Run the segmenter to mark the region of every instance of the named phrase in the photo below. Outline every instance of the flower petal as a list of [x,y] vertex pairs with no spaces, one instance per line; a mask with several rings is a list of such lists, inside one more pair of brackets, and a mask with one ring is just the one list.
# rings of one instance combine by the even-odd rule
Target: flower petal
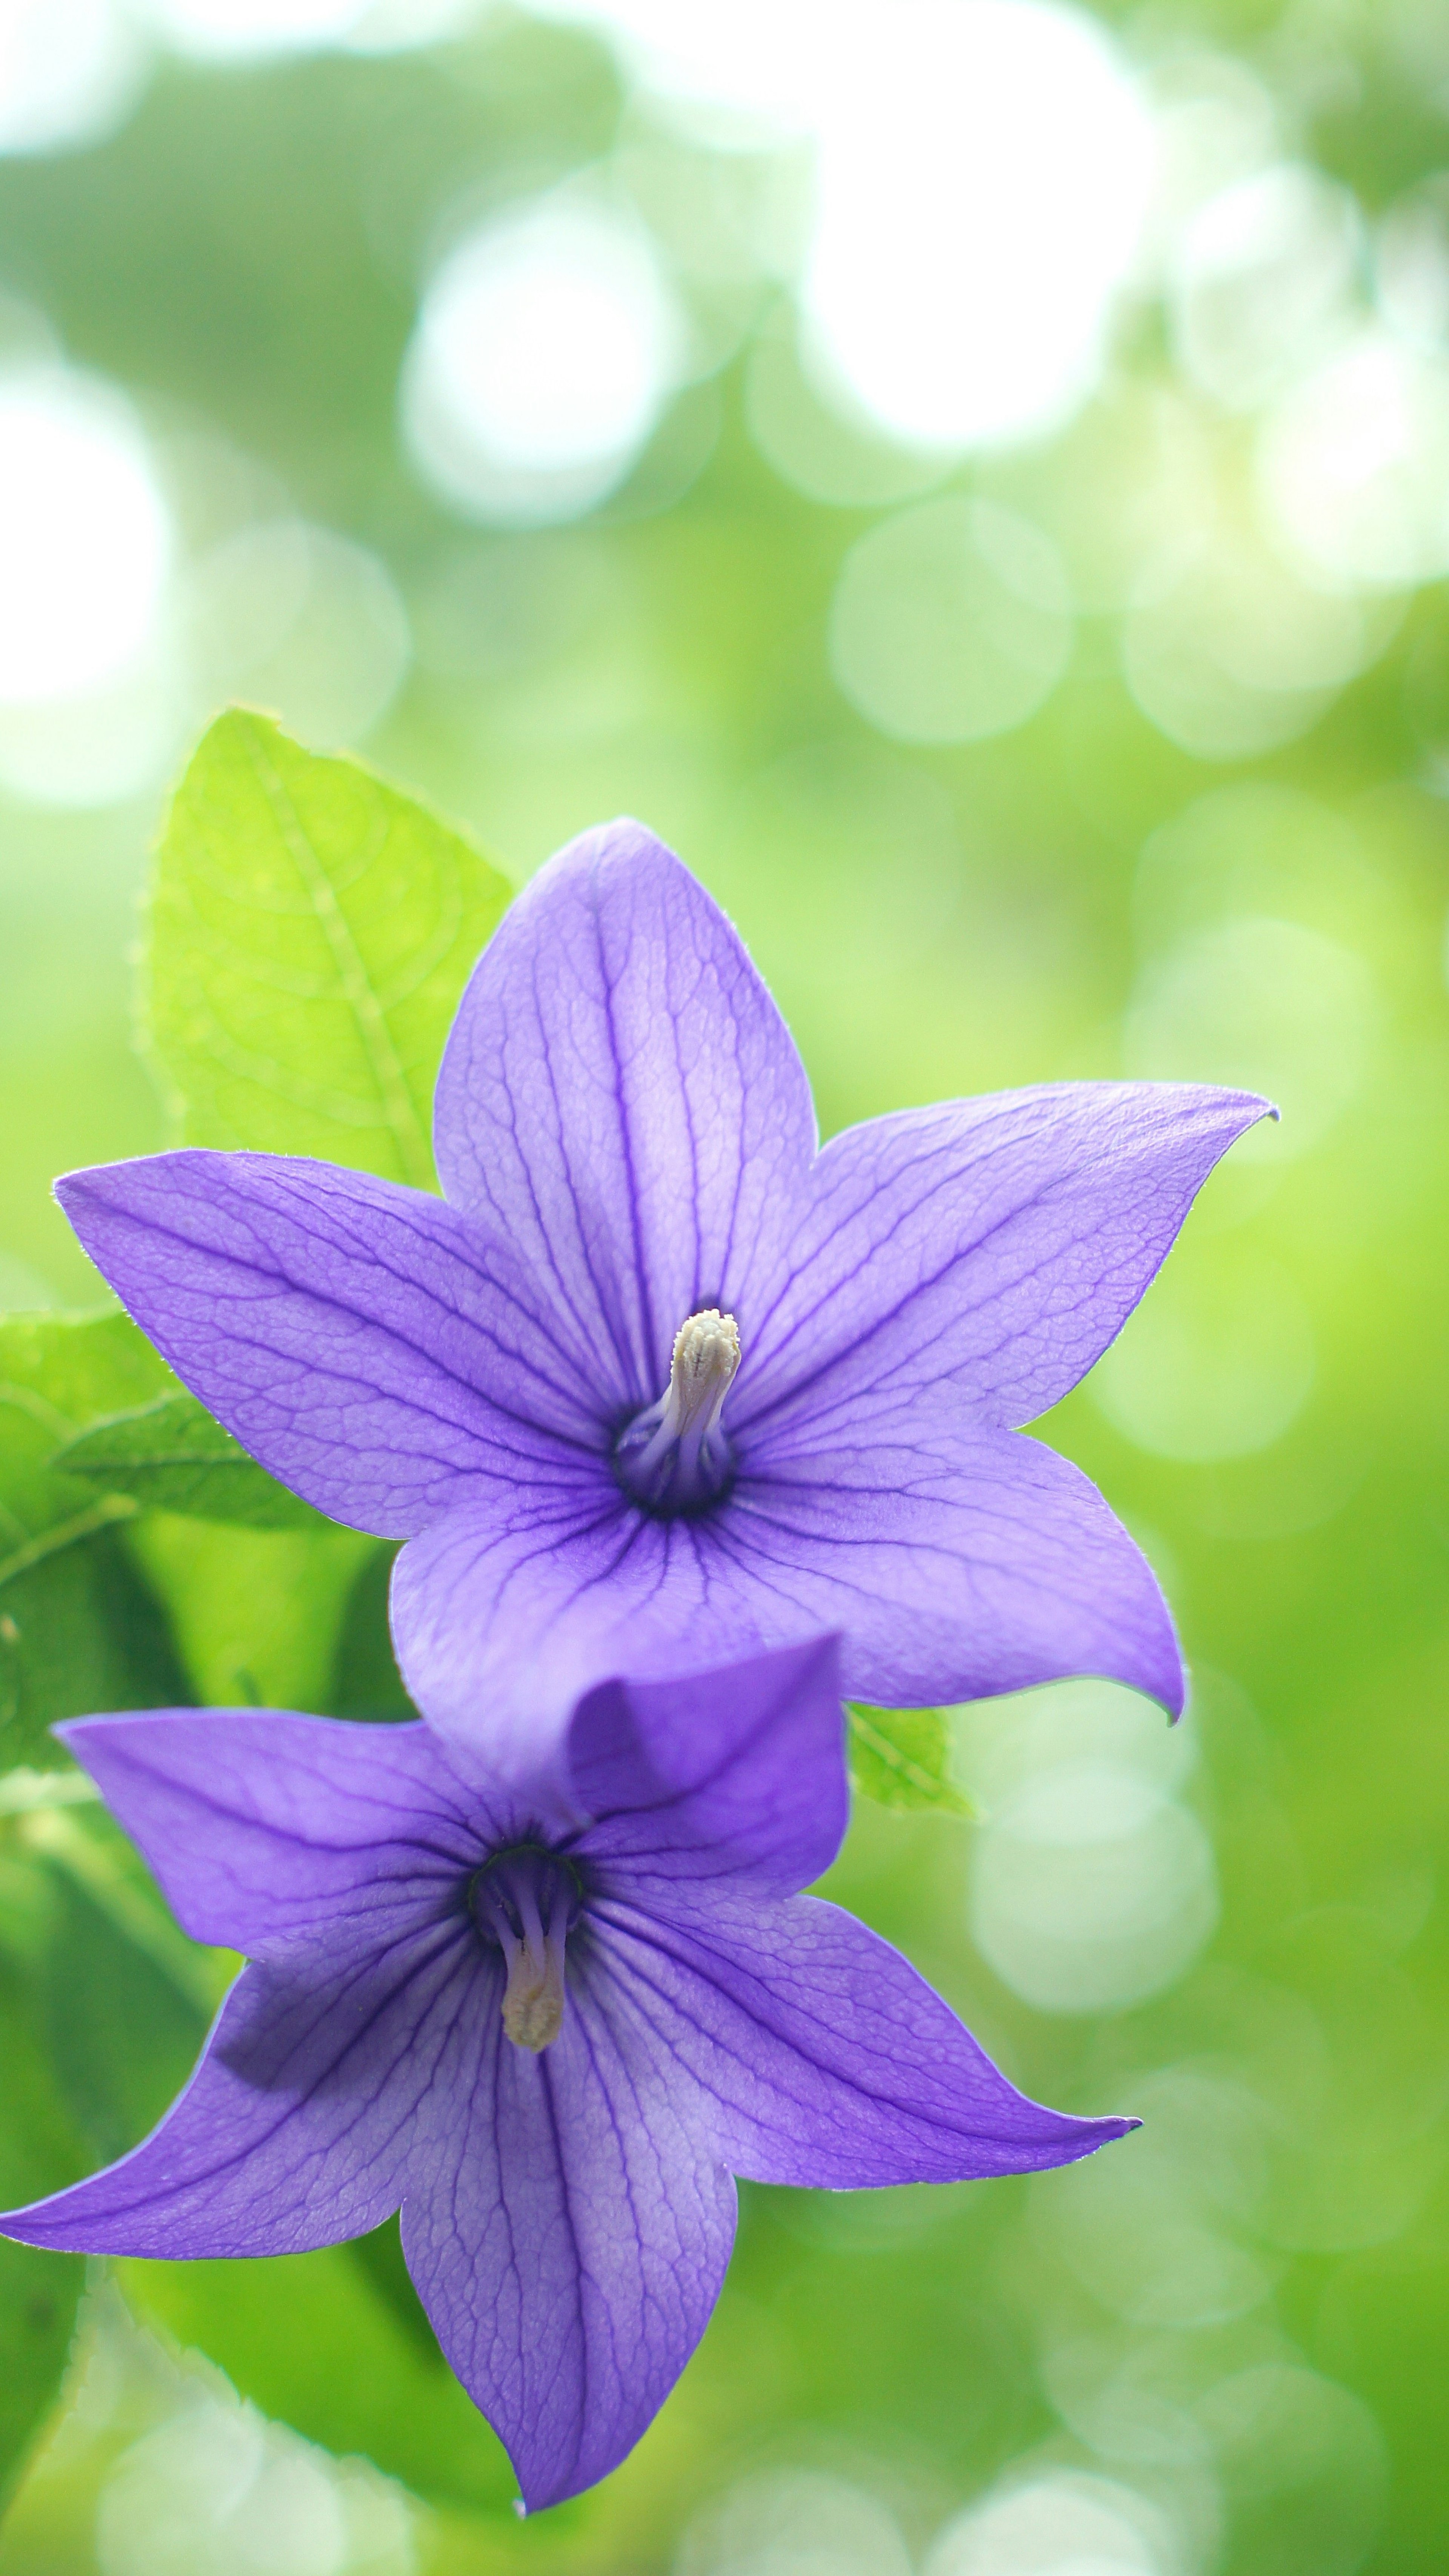
[[862,1399],[831,1426],[800,1422],[794,1444],[782,1425],[757,1451],[771,1473],[739,1479],[727,1529],[737,1564],[760,1593],[788,1595],[818,1625],[840,1629],[846,1694],[889,1707],[953,1703],[1083,1674],[1118,1680],[1179,1714],[1186,1684],[1170,1613],[1149,1563],[1080,1469],[1033,1438],[979,1426],[947,1390],[928,1425],[918,1402]]
[[427,2103],[402,2205],[403,2252],[448,2360],[509,2450],[527,2507],[534,2511],[583,2489],[615,2467],[643,2433],[692,2353],[718,2295],[734,2238],[735,2189],[689,2119],[695,2098],[660,2077],[647,2051],[625,2058],[614,2038],[606,2003],[570,1953],[570,2004],[559,2040],[537,2056],[507,2042],[497,2013],[459,2019]]
[[1257,1096],[1195,1085],[1081,1083],[1049,1086],[888,1115],[834,1137],[816,1162],[787,1283],[747,1347],[727,1418],[739,1442],[762,1425],[826,1424],[865,1391],[932,1404],[943,1380],[955,1381],[983,1421],[1013,1428],[1036,1418],[1075,1385],[1111,1341],[1155,1275],[1207,1173],[1237,1136],[1272,1110]]
[[63,2192],[0,2219],[0,2233],[64,2250],[171,2258],[256,2255],[305,2250],[369,2231],[400,2205],[407,2139],[452,2030],[468,2011],[497,2020],[501,1999],[501,1962],[487,1959],[464,1917],[394,1940],[385,1958],[334,1941],[284,1968],[247,1967],[227,1998],[190,2084],[152,2135],[113,2166]]
[[395,1538],[425,1526],[478,1479],[567,1473],[571,1461],[609,1446],[594,1404],[507,1246],[486,1253],[465,1219],[428,1195],[324,1163],[192,1149],[71,1174],[56,1186],[64,1209],[91,1258],[182,1378],[268,1469],[334,1518]]
[[1119,1680],[1178,1710],[1184,1681],[1170,1616],[1148,1564],[1081,1471],[1031,1439],[962,1421],[921,1434],[918,1409],[902,1408],[816,1459],[790,1456],[781,1435],[772,1478],[742,1477],[721,1508],[699,1519],[653,1520],[624,1506],[586,1518],[530,1496],[479,1499],[403,1549],[393,1576],[393,1628],[406,1681],[434,1724],[460,1742],[478,1741],[502,1768],[552,1760],[570,1709],[595,1682],[621,1672],[643,1681],[695,1673],[838,1631],[845,1693],[888,1706],[948,1704],[1085,1672]]
[[828,1637],[669,1684],[610,1681],[586,1696],[575,1713],[569,1735],[570,1770],[576,1795],[593,1820],[576,1847],[611,1872],[623,1865],[635,1883],[743,1878],[787,1895],[824,1873],[843,1840],[849,1814],[836,1638]]
[[458,1884],[480,1846],[518,1828],[511,1805],[465,1785],[432,1732],[421,1724],[373,1726],[283,1711],[210,1709],[149,1712],[76,1721],[55,1730],[101,1789],[111,1809],[151,1865],[179,1921],[194,1939],[239,1950],[254,1959],[287,1953],[299,1937],[345,1934],[356,1946],[371,1928],[379,1947],[402,1918],[414,1923],[455,1907]]
[[729,921],[674,855],[641,825],[625,819],[586,834],[555,856],[511,907],[475,969],[446,1048],[435,1101],[437,1163],[448,1197],[494,1236],[509,1239],[589,1332],[624,1408],[650,1403],[666,1385],[674,1333],[689,1314],[714,1304],[736,1313],[747,1339],[754,1310],[778,1275],[816,1141],[808,1083],[788,1031]]
[[408,1690],[434,1726],[459,1745],[476,1746],[519,1791],[554,1776],[573,1708],[594,1684],[625,1671],[646,1680],[703,1671],[820,1634],[829,1623],[785,1607],[769,1632],[762,1632],[749,1590],[727,1578],[712,1523],[651,1518],[625,1502],[618,1490],[591,1510],[563,1496],[521,1488],[513,1494],[483,1493],[404,1547],[393,1569],[391,1604],[393,1638]]
[[1053,2167],[1079,2158],[1138,2125],[1133,2119],[1078,2119],[1031,2102],[1006,2080],[950,2008],[894,1949],[836,1906],[806,1896],[775,1904],[711,1891],[696,1908],[682,1898],[671,1920],[626,1903],[602,1903],[598,1935],[614,1987],[662,2061],[672,2060],[707,2097],[717,2151],[734,2171],[761,2181],[841,2189],[981,2177]]

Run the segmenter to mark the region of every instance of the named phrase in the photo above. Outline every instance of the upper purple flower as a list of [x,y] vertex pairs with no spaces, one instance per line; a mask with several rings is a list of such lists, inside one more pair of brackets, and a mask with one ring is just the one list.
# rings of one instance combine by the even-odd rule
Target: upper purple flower
[[846,2188],[1032,2171],[1077,2159],[1136,2124],[1059,2115],[1022,2097],[903,1957],[835,1906],[794,1893],[832,1860],[846,1820],[835,1640],[818,1641],[682,1684],[599,1685],[573,1714],[561,1772],[543,1809],[421,1726],[375,1727],[269,1710],[92,1718],[59,1730],[150,1860],[186,1930],[249,1955],[188,2088],[151,2138],[102,2174],[0,2221],[0,2230],[29,2243],[89,2252],[170,2257],[268,2255],[325,2245],[370,2230],[401,2205],[403,2253],[450,2363],[504,2440],[531,2508],[557,2501],[607,2473],[640,2436],[691,2354],[717,2297],[733,2240],[736,2173],[778,2183]]
[[559,1728],[578,1692],[605,1674],[695,1671],[829,1629],[842,1633],[846,1691],[886,1705],[960,1701],[1083,1671],[1115,1677],[1178,1709],[1183,1677],[1170,1617],[1146,1563],[1084,1476],[1015,1429],[1057,1402],[1091,1366],[1144,1292],[1212,1163],[1268,1105],[1244,1093],[1181,1085],[1065,1084],[897,1113],[818,1144],[808,1084],[787,1030],[732,927],[678,860],[637,823],[590,832],[553,859],[507,914],[465,992],[437,1085],[435,1147],[446,1200],[314,1161],[189,1150],[71,1175],[58,1192],[84,1246],[177,1371],[270,1470],[336,1519],[408,1542],[395,1572],[392,1619],[404,1675],[437,1724],[458,1735]]

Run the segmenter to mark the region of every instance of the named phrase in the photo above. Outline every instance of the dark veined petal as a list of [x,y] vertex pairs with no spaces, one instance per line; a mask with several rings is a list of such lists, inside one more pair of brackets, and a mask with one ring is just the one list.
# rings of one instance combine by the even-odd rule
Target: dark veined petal
[[918,1401],[927,1415],[942,1381],[954,1382],[982,1421],[1014,1428],[1037,1417],[1076,1384],[1116,1334],[1157,1272],[1208,1172],[1236,1137],[1272,1110],[1256,1096],[1202,1086],[1092,1082],[1049,1086],[895,1113],[837,1135],[818,1158],[794,1248],[789,1282],[757,1328],[731,1399],[729,1422],[736,1433],[830,1421],[864,1394]]
[[846,1693],[884,1706],[953,1703],[1083,1674],[1118,1680],[1178,1714],[1186,1687],[1172,1618],[1150,1566],[1089,1479],[1073,1464],[1031,1437],[977,1426],[967,1405],[946,1391],[929,1419],[925,1406],[864,1396],[825,1425],[802,1421],[759,1445],[732,1496],[727,1533],[737,1567],[759,1587],[785,1592],[821,1626],[840,1629]]
[[1051,2167],[1078,2159],[1137,2125],[1131,2118],[1081,2119],[1047,2109],[1019,2093],[996,2068],[958,2018],[897,1951],[835,1906],[807,1896],[776,1904],[713,1892],[692,1907],[682,1895],[671,1918],[616,1900],[601,1904],[598,1936],[622,2010],[635,2017],[662,2063],[671,2059],[707,2097],[717,2150],[734,2171],[761,2181],[840,2188],[984,2177]]
[[458,1881],[482,1843],[505,1839],[516,1821],[506,1799],[473,1789],[453,1770],[438,1739],[422,1724],[378,1727],[266,1709],[155,1711],[75,1721],[55,1730],[100,1787],[108,1805],[146,1857],[179,1920],[193,1938],[265,1959],[313,1933],[324,1938],[345,1924],[355,1946],[372,1931],[379,1946],[399,1923],[453,1905]]
[[610,1443],[602,1405],[560,1319],[505,1244],[486,1249],[463,1217],[424,1193],[319,1162],[191,1149],[68,1175],[56,1192],[86,1251],[180,1376],[270,1471],[334,1518],[394,1538],[424,1527],[479,1480],[595,1472]]
[[596,1345],[622,1408],[650,1403],[666,1385],[674,1333],[691,1313],[715,1305],[737,1314],[745,1338],[779,1274],[804,1189],[816,1134],[808,1084],[787,1028],[729,921],[675,855],[639,824],[623,820],[587,833],[553,858],[513,904],[473,973],[445,1053],[434,1110],[438,1168],[448,1197],[492,1238],[509,1239]]
[[368,2231],[399,2206],[412,2123],[456,2023],[475,2015],[499,2018],[502,1961],[489,1961],[463,1917],[394,1939],[385,1954],[337,1939],[280,1967],[249,1966],[229,1994],[187,2089],[151,2136],[116,2164],[54,2197],[0,2218],[0,2232],[30,2243],[86,2253],[180,2258],[258,2255],[307,2250]]
[[693,1885],[738,1877],[788,1895],[822,1874],[836,1855],[849,1818],[837,1639],[827,1637],[672,1684],[609,1681],[583,1699],[571,1722],[568,1751],[574,1793],[593,1821],[576,1847],[611,1874],[623,1867],[637,1885],[682,1877]]
[[838,1631],[845,1693],[886,1705],[948,1704],[1085,1672],[1117,1679],[1178,1710],[1184,1686],[1173,1624],[1149,1566],[1086,1477],[1034,1440],[961,1422],[927,1434],[880,1407],[870,1429],[794,1457],[779,1436],[775,1474],[744,1474],[721,1508],[698,1520],[656,1521],[617,1505],[587,1517],[555,1510],[530,1497],[480,1497],[402,1551],[393,1580],[394,1632],[406,1680],[434,1724],[460,1742],[478,1742],[499,1765],[553,1757],[571,1707],[595,1682],[623,1671],[643,1681],[696,1672]]
[[508,2447],[526,2505],[534,2511],[579,2491],[612,2470],[643,2433],[695,2348],[718,2295],[733,2243],[735,2188],[690,2118],[697,2101],[629,2030],[620,2048],[600,1981],[572,1964],[569,2008],[559,2040],[537,2056],[509,2044],[496,2014],[458,2019],[422,2116],[402,2209],[402,2241],[410,2270],[451,2366]]
[[792,1611],[787,1597],[772,1629],[762,1632],[749,1587],[733,1584],[725,1570],[714,1521],[652,1519],[626,1503],[616,1487],[591,1509],[530,1490],[482,1493],[403,1549],[394,1568],[391,1597],[393,1637],[407,1687],[432,1724],[458,1745],[475,1746],[506,1775],[522,1783],[554,1776],[573,1706],[597,1682],[624,1672],[648,1679],[698,1672],[817,1635],[830,1623]]

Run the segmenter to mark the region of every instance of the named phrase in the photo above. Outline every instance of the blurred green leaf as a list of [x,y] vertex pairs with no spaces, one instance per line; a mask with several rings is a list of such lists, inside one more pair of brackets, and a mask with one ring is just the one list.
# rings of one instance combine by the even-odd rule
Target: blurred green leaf
[[424,1187],[432,1182],[431,1094],[443,1043],[467,976],[508,901],[508,884],[472,845],[421,805],[349,759],[312,755],[260,715],[234,709],[210,728],[178,789],[162,835],[143,975],[142,1028],[185,1142],[316,1155]]
[[103,1421],[58,1451],[52,1463],[58,1473],[82,1476],[106,1492],[131,1496],[139,1504],[191,1516],[264,1528],[323,1528],[324,1517],[268,1474],[192,1394],[179,1391],[156,1396],[150,1403]]
[[74,1529],[52,1533],[58,1552],[0,1587],[0,1766],[22,1763],[54,1764],[58,1754],[46,1730],[64,1718],[110,1710],[184,1705],[194,1697],[155,1598],[114,1531],[104,1530],[78,1545]]
[[399,2216],[394,2215],[373,2231],[350,2241],[348,2249],[404,2328],[421,2355],[431,2363],[447,2368],[441,2349],[408,2270],[402,2246]]
[[330,1712],[342,1717],[376,1721],[406,1721],[420,1715],[407,1693],[393,1651],[388,1614],[389,1587],[396,1546],[380,1543],[357,1577],[343,1617],[327,1705]]
[[29,1317],[0,1322],[0,1764],[51,1757],[44,1730],[60,1718],[105,1708],[167,1704],[188,1697],[157,1603],[117,1537],[118,1525],[136,1514],[137,1502],[122,1493],[97,1495],[93,1483],[55,1467],[55,1452],[92,1423],[175,1385],[164,1363],[128,1318],[118,1313],[86,1317]]
[[45,2035],[56,2080],[72,2119],[99,2165],[124,2154],[154,2126],[191,2075],[209,2020],[199,2001],[132,1940],[119,1933],[111,1910],[101,1907],[76,1879],[62,1872],[57,1919],[45,1962]]
[[509,2513],[518,2486],[501,2445],[443,2361],[424,2319],[401,2314],[398,2284],[377,2279],[390,2254],[370,2259],[347,2244],[295,2256],[176,2264],[126,2259],[115,2267],[124,2293],[137,2315],[207,2354],[261,2410],[337,2453],[361,2453],[424,2498]]
[[193,1686],[189,1695],[210,1706],[269,1705],[328,1711],[338,1644],[360,1569],[376,1551],[377,1541],[314,1516],[306,1529],[258,1529],[149,1510],[127,1532],[127,1543],[171,1617],[176,1644]]
[[[0,2240],[0,2509],[58,2394],[67,2361],[84,2274],[83,2259]],[[66,2112],[35,2030],[24,1983],[12,1963],[0,1955],[0,2064],[5,2072],[0,2100],[0,2205],[11,2208],[69,2183],[84,2169],[86,2157]]]
[[191,2073],[215,2007],[236,1969],[230,1954],[208,1952],[181,1934],[144,1866],[103,1808],[97,1806],[83,1813],[44,1807],[24,1818],[18,1829],[26,1850],[48,1866],[56,1891],[39,1969],[40,2026],[64,2103],[94,2162],[107,2162],[128,2151],[159,2119]]
[[971,1817],[974,1808],[949,1775],[950,1738],[947,1720],[938,1709],[886,1710],[848,1703],[848,1759],[853,1788],[886,1807],[903,1811],[931,1811],[958,1817]]

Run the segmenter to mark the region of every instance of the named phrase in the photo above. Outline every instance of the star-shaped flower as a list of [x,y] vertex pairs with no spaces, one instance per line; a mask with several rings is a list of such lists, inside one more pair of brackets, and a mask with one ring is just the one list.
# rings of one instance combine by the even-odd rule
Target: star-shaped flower
[[393,1632],[413,1697],[456,1736],[538,1731],[543,1760],[579,1691],[612,1671],[659,1677],[838,1630],[848,1693],[886,1706],[956,1702],[1084,1671],[1117,1678],[1178,1709],[1183,1677],[1170,1618],[1148,1567],[1087,1479],[1018,1429],[1059,1400],[1100,1356],[1156,1272],[1205,1173],[1267,1104],[1249,1095],[1187,1085],[1066,1084],[894,1113],[818,1144],[809,1087],[786,1027],[730,924],[675,856],[635,823],[588,833],[552,860],[506,915],[467,989],[441,1068],[434,1124],[444,1200],[320,1162],[191,1150],[74,1174],[58,1190],[84,1246],[180,1375],[271,1471],[337,1520],[407,1542],[394,1575]]
[[640,2437],[693,2350],[718,2295],[734,2235],[734,2175],[838,2189],[1036,2170],[1080,2158],[1136,2123],[1062,2116],[1024,2099],[899,1953],[831,1904],[797,1894],[836,1854],[846,1807],[835,1641],[816,1641],[683,1683],[599,1684],[578,1706],[544,1807],[420,1724],[386,1728],[271,1711],[171,1712],[90,1719],[59,1729],[150,1861],[188,1932],[248,1954],[188,2088],[150,2139],[96,2178],[1,2219],[0,2230],[29,2243],[100,2253],[177,2257],[267,2255],[321,2246],[370,2230],[400,2206],[404,2255],[449,2361],[506,2443],[529,2507],[551,2504],[606,2474]]

